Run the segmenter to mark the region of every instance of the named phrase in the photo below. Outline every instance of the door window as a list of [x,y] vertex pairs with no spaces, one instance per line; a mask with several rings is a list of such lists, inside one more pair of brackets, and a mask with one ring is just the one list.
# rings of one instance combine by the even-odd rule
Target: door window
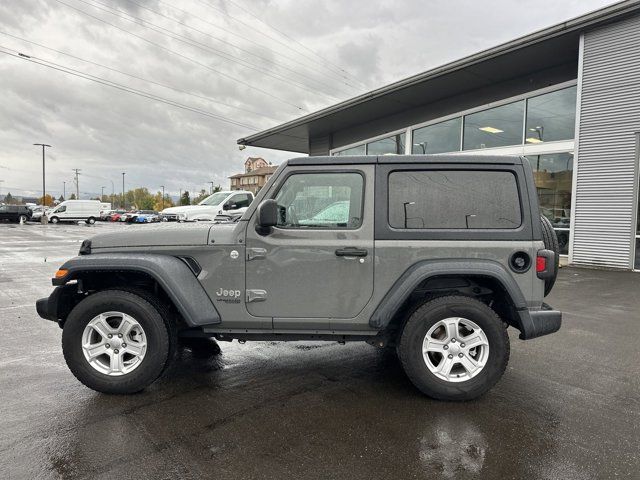
[[248,207],[251,203],[251,199],[250,195],[246,194],[237,194],[232,197],[228,202],[229,205],[235,205],[234,209],[235,208],[239,209],[240,208]]
[[278,226],[284,228],[325,229],[356,229],[362,224],[363,177],[360,173],[350,172],[343,173],[302,173],[289,176],[275,197],[279,211]]

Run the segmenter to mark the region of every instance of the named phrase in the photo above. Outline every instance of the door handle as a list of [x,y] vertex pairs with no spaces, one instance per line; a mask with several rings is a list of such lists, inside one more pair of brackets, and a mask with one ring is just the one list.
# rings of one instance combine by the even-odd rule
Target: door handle
[[354,247],[348,247],[344,248],[335,250],[335,255],[341,257],[365,257],[368,255],[368,251],[365,249]]

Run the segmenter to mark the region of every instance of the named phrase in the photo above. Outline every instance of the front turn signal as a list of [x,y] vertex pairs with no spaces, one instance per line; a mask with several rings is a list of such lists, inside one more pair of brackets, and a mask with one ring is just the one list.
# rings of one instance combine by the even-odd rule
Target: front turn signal
[[68,270],[64,269],[58,269],[55,274],[54,277],[58,279],[65,277],[68,273]]

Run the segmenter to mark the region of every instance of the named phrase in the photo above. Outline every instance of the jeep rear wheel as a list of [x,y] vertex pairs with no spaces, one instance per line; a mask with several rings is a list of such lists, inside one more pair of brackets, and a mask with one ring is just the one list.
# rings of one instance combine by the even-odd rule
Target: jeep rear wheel
[[406,323],[401,334],[398,351],[405,372],[414,385],[425,394],[435,399],[448,400],[468,400],[476,398],[488,391],[500,379],[506,368],[510,353],[509,339],[503,323],[494,311],[485,304],[473,298],[461,296],[448,296],[434,299],[424,304],[412,313]]
[[175,334],[157,308],[146,299],[131,292],[119,290],[105,290],[89,296],[76,305],[69,315],[64,325],[62,339],[63,353],[68,366],[77,379],[90,388],[103,393],[122,394],[132,393],[142,390],[156,380],[164,369],[175,345]]

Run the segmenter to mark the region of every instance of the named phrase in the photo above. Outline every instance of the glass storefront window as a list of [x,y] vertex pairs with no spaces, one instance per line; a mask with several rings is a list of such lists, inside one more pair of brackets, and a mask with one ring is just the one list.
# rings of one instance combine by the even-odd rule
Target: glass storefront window
[[333,153],[334,156],[361,155],[365,155],[366,153],[366,146],[363,144]]
[[413,131],[413,137],[412,154],[432,154],[459,151],[460,147],[461,126],[462,118],[458,117],[453,119],[420,128]]
[[520,101],[475,113],[464,116],[464,128],[463,149],[468,150],[517,145],[521,145],[523,141],[522,135],[523,131],[524,101]]
[[562,254],[568,254],[569,230],[570,226],[573,165],[573,154],[565,152],[532,156],[527,156],[534,171],[535,184],[537,189],[541,213],[549,219],[556,230]]
[[367,144],[367,155],[403,154],[405,151],[405,137],[406,135],[404,132],[396,134],[386,138],[371,142]]
[[573,86],[565,89],[530,98],[527,103],[527,119],[525,135],[525,143],[531,144],[562,140],[569,140],[574,139],[576,107],[576,96],[577,88]]

